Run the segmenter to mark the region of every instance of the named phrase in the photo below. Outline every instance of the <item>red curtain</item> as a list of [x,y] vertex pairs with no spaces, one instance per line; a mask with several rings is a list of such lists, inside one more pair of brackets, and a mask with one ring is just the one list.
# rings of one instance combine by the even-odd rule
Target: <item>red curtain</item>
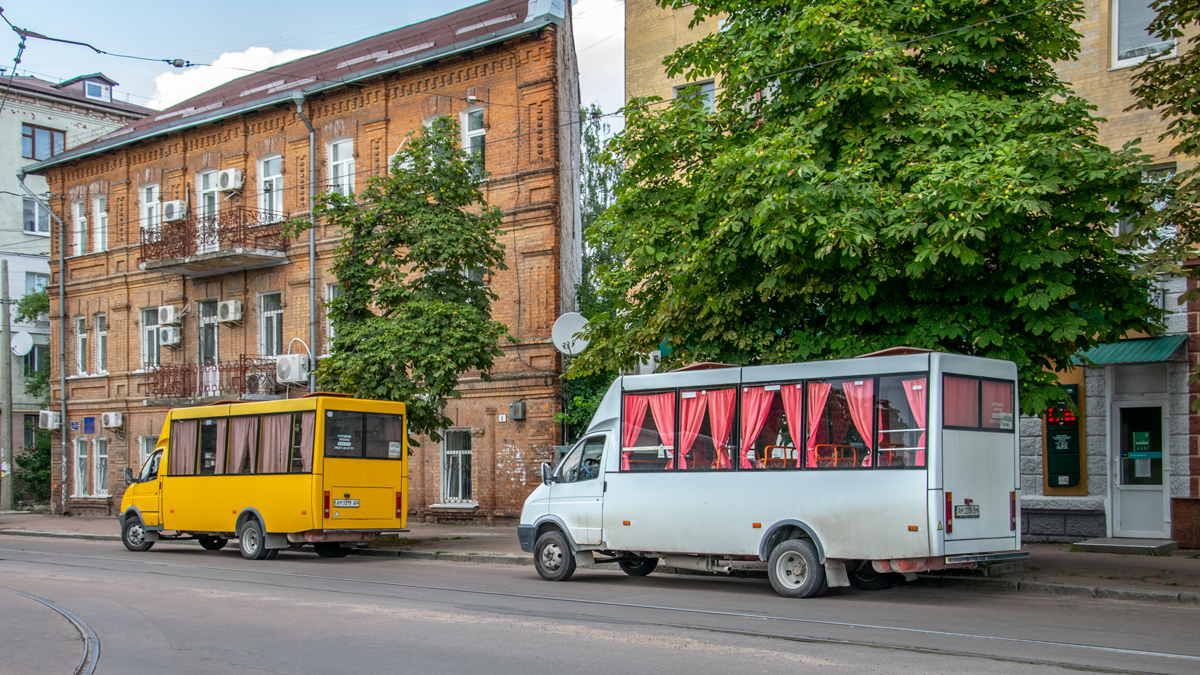
[[[697,438],[702,425],[706,408],[707,396],[705,392],[686,392],[693,396],[686,396],[681,399],[681,420],[679,458],[679,470],[687,470],[687,456]],[[667,463],[665,468],[670,471],[673,467],[673,459]]]
[[749,387],[743,388],[742,403],[742,420],[740,469],[750,469],[754,468],[748,460],[748,451],[754,444],[766,421],[774,396],[774,391],[765,391],[764,387]]
[[905,391],[906,397],[913,415],[916,426],[922,429],[918,444],[920,448],[917,452],[915,466],[925,466],[926,430],[926,417],[927,383],[926,377],[914,380],[902,381]]
[[[658,432],[660,436],[662,445],[666,446],[669,458],[674,444],[674,392],[649,395],[649,406]],[[671,468],[669,463],[667,468]]]
[[[872,411],[873,405],[873,378],[857,381],[847,381],[842,383],[846,396],[851,417],[857,430],[867,446],[868,451],[873,449]],[[869,451],[862,461],[862,466],[871,466],[871,455]]]
[[980,405],[978,380],[967,378],[945,375],[943,378],[944,426],[961,427],[978,427],[980,423],[979,418]]
[[813,468],[817,466],[815,449],[817,433],[820,428],[820,421],[824,412],[826,402],[832,387],[831,383],[817,382],[808,382],[808,395],[809,401],[807,411],[808,430],[807,449],[807,467]]
[[629,471],[629,458],[631,450],[640,433],[649,404],[649,397],[636,395],[625,395],[624,400],[625,413],[622,438],[621,471]]
[[[803,391],[800,385],[781,385],[781,395],[792,441],[793,448],[798,447],[803,428],[802,405]],[[798,468],[798,458],[792,458],[796,459]]]
[[717,451],[717,469],[731,469],[731,464],[728,449],[736,403],[736,389],[726,389],[708,392],[708,408],[713,441]]

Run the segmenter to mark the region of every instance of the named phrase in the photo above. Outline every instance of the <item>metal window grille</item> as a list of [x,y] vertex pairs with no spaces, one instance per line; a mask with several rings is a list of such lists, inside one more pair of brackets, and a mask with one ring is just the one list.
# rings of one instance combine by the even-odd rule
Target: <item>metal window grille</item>
[[442,503],[473,503],[471,480],[471,438],[469,430],[447,430],[442,443]]

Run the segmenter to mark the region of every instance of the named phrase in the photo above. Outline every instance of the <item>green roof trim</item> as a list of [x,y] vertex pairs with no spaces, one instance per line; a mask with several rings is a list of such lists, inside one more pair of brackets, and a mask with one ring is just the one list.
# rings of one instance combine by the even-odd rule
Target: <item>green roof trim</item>
[[1172,335],[1153,338],[1129,340],[1113,343],[1101,344],[1079,353],[1079,356],[1097,365],[1125,363],[1139,363],[1168,361],[1172,356],[1187,339],[1187,335]]

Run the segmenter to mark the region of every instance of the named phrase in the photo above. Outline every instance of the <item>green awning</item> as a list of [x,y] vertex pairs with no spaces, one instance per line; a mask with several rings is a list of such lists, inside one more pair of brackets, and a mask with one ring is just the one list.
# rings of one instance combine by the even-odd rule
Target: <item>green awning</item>
[[1109,364],[1159,362],[1169,360],[1172,356],[1187,339],[1187,335],[1173,335],[1154,338],[1127,340],[1115,343],[1100,344],[1079,354],[1097,365]]

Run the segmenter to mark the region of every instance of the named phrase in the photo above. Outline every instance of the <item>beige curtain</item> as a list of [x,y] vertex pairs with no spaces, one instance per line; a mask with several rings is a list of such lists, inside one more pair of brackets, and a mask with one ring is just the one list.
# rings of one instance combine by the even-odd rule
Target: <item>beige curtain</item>
[[284,414],[268,415],[261,417],[262,435],[262,473],[287,473],[290,450],[290,436],[292,416],[289,412]]
[[[235,417],[231,419],[229,449],[230,473],[254,473],[256,466],[258,438],[258,417]],[[243,462],[247,465],[246,471],[242,472]]]
[[194,475],[196,471],[196,461],[197,439],[199,420],[183,420],[173,422],[171,434],[171,442],[169,466],[171,475]]
[[228,421],[227,419],[216,420],[216,453],[215,474],[220,475],[226,473],[226,456]]
[[300,450],[303,468],[303,472],[308,473],[312,471],[315,425],[315,412],[306,412],[301,414],[301,427]]

